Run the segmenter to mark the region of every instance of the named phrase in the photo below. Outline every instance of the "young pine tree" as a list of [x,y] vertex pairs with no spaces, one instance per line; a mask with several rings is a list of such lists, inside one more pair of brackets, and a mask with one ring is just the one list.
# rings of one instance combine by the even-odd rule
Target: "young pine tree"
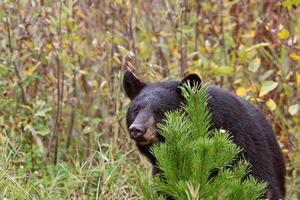
[[141,191],[145,199],[152,200],[164,199],[167,197],[171,199],[186,200],[212,199],[213,200],[218,199],[222,200],[226,199],[235,200],[247,199],[248,200],[260,198],[266,186],[266,184],[257,180],[251,176],[246,176],[249,172],[249,163],[241,160],[237,160],[237,155],[240,151],[239,147],[231,141],[231,137],[227,132],[220,130],[210,130],[211,123],[210,116],[207,106],[206,86],[196,87],[192,88],[189,84],[182,88],[186,101],[182,109],[172,112],[166,114],[166,118],[163,124],[158,124],[159,132],[165,137],[165,142],[154,145],[152,151],[158,162],[158,166],[162,172],[159,177],[154,177],[153,183],[148,179],[142,180],[140,184]]

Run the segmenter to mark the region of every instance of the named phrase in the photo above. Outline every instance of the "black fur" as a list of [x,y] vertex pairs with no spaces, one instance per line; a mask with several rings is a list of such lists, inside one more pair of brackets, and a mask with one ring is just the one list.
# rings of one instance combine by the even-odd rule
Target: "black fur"
[[[233,141],[241,147],[243,155],[252,165],[251,174],[260,179],[265,181],[269,184],[268,189],[271,193],[271,199],[277,199],[284,198],[285,192],[285,167],[281,152],[274,133],[271,127],[261,112],[253,105],[241,98],[233,94],[223,90],[215,86],[208,86],[208,93],[209,97],[208,106],[212,115],[213,128],[228,130],[233,136]],[[179,108],[184,100],[178,88],[184,82],[188,80],[200,84],[202,80],[196,75],[190,75],[181,82],[177,81],[146,84],[140,81],[129,72],[126,72],[124,76],[124,87],[127,94],[132,100],[128,110],[126,118],[128,128],[141,113],[150,117],[154,117],[155,123],[162,122],[165,112]],[[151,144],[142,146],[137,143],[138,150],[149,159],[153,166],[153,173],[160,172],[156,165],[156,158],[150,153]],[[163,137],[157,134],[159,141],[164,141]]]

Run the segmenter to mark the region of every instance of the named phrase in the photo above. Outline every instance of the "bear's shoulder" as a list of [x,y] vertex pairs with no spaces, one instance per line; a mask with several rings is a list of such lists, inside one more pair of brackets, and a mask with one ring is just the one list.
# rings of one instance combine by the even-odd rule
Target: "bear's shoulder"
[[267,122],[263,114],[255,105],[240,97],[231,92],[225,90],[215,85],[208,86],[208,106],[212,114],[213,121],[217,128],[231,127],[235,127],[239,126],[241,128],[247,128],[252,127],[250,128],[258,129],[262,124],[266,124]]
[[244,112],[244,114],[250,114],[254,112],[259,112],[258,108],[257,107],[246,100],[238,96],[233,93],[214,85],[210,85],[207,90],[208,96],[208,103],[212,106],[222,110],[226,110],[226,112],[230,111],[230,109],[233,113],[235,111],[240,112]]

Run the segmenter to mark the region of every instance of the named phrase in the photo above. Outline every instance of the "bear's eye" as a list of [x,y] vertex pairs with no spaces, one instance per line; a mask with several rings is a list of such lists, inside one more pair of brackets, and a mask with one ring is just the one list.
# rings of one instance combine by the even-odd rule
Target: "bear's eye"
[[138,106],[136,107],[135,107],[133,111],[135,115],[137,115],[140,109],[140,107]]

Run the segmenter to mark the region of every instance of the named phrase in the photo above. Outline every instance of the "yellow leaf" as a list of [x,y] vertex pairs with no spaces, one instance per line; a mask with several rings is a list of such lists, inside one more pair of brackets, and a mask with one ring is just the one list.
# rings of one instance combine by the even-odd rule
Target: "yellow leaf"
[[154,36],[150,36],[150,40],[153,42],[157,42],[157,38]]
[[270,111],[274,111],[275,110],[277,106],[275,102],[271,99],[269,99],[266,104],[267,106],[270,110]]
[[165,37],[166,36],[170,36],[171,34],[170,33],[161,31],[160,33],[159,31],[159,35]]
[[68,49],[68,44],[63,44],[63,48],[66,49]]
[[206,47],[206,49],[208,53],[212,53],[213,52],[213,48],[209,47]]
[[253,93],[256,93],[257,91],[257,89],[255,85],[251,85],[250,88]]
[[177,51],[177,46],[175,45],[174,44],[171,48],[172,53],[176,53]]
[[202,46],[200,48],[199,46],[199,51],[201,54],[205,54],[206,52],[206,48]]
[[49,42],[46,46],[47,48],[51,50],[52,49],[53,49],[52,43],[51,45]]
[[248,38],[254,38],[256,35],[256,31],[254,30],[252,30],[248,32],[243,35],[243,37]]
[[279,141],[283,142],[285,140],[285,136],[284,132],[281,132],[279,136]]
[[33,43],[29,40],[24,40],[24,44],[29,48],[33,48]]
[[283,39],[288,39],[290,35],[289,31],[286,29],[282,29],[281,31],[277,33],[278,38],[282,39],[285,40]]
[[276,73],[277,73],[278,76],[281,76],[282,74],[282,70],[280,69],[278,69]]
[[289,56],[295,61],[300,61],[300,55],[296,54],[298,53],[292,52],[292,54],[291,52]]
[[299,88],[300,86],[300,72],[296,72],[296,84]]
[[37,65],[31,67],[25,68],[24,73],[26,76],[31,76],[36,69],[37,67]]
[[243,87],[239,87],[238,89],[237,87],[236,94],[239,96],[244,97],[246,94],[246,89]]

